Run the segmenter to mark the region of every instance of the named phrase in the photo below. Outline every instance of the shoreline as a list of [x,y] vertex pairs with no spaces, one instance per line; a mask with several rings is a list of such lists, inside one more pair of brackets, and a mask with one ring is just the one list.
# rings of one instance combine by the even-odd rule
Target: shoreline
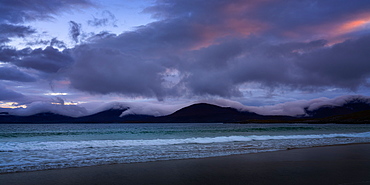
[[191,159],[168,160],[149,162],[105,165],[74,168],[57,169],[40,171],[7,173],[0,174],[0,182],[9,185],[15,184],[22,185],[45,184],[147,184],[272,184],[370,184],[370,143],[356,143],[350,144],[291,149],[278,151],[246,154],[241,154],[226,156]]

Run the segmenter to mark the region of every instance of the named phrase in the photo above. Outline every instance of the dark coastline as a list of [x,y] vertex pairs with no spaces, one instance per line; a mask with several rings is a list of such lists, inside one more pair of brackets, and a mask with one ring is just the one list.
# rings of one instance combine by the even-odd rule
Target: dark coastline
[[158,116],[134,114],[126,115],[121,117],[121,114],[130,108],[110,109],[90,115],[78,117],[72,117],[49,112],[40,113],[26,116],[18,116],[10,114],[6,112],[0,112],[0,123],[74,123],[314,123],[318,124],[323,123],[354,124],[366,124],[370,123],[370,105],[366,103],[351,102],[339,107],[326,107],[324,106],[314,111],[305,110],[305,115],[290,116],[284,115],[261,115],[253,112],[245,111],[240,111],[234,108],[228,107],[222,107],[210,104],[200,103],[185,107],[169,115]]
[[284,151],[271,152],[199,159],[190,159],[127,164],[119,164],[77,168],[62,169],[41,171],[0,174],[0,184],[12,185],[55,184],[53,185],[80,184],[173,184],[281,184],[370,184],[370,143],[357,144],[330,146],[288,150]]

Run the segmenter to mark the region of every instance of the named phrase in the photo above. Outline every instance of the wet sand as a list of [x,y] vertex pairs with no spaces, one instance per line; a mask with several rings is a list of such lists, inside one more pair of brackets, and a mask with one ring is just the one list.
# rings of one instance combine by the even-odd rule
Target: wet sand
[[194,159],[163,161],[142,163],[126,164],[119,164],[77,168],[3,174],[0,174],[0,185],[39,185],[43,184],[62,185],[82,185],[86,184],[91,185],[95,184],[98,185],[106,184],[113,185],[119,184],[130,185],[153,184],[170,185],[189,185],[194,184],[205,185],[228,184],[232,185],[241,184],[249,184],[253,185],[266,184],[282,184],[287,185],[294,184],[324,184],[361,185],[370,184],[370,144],[354,144],[350,145],[343,145],[300,149],[272,152],[229,156],[200,159]]

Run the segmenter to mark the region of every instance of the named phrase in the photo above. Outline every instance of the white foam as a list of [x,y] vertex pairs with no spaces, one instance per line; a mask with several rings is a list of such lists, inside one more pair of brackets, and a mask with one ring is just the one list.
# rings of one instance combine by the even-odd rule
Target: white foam
[[192,144],[206,144],[213,143],[236,142],[258,141],[271,140],[303,139],[338,138],[359,138],[370,137],[370,132],[366,132],[362,133],[336,134],[301,135],[280,135],[276,136],[266,135],[237,136],[206,137],[187,138],[181,139],[163,139],[141,140],[101,140],[79,141],[53,141],[43,142],[39,141],[25,142],[10,142],[0,143],[0,151],[17,151],[54,150],[76,149],[85,148],[123,147],[138,146],[154,146],[169,145]]

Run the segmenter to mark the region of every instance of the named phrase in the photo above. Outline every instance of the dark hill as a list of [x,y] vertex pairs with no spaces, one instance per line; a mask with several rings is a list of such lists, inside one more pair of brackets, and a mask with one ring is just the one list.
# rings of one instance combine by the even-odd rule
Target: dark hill
[[100,112],[92,115],[76,118],[75,118],[74,122],[78,122],[93,123],[107,123],[118,122],[122,121],[122,118],[119,116],[121,115],[123,111],[127,110],[127,108],[125,109],[111,109]]
[[34,115],[26,116],[19,116],[4,114],[5,115],[0,115],[0,123],[68,123],[73,121],[75,119],[74,118],[66,116],[56,114],[48,112],[44,113],[39,113]]
[[250,112],[241,112],[236,109],[228,107],[220,107],[215,105],[203,103],[195,104],[186,107],[181,109],[167,116],[157,117],[155,122],[186,122],[193,123],[200,122],[204,123],[217,122],[234,122],[242,120],[251,119],[255,119],[262,118],[263,116]]
[[324,123],[370,123],[370,110],[363,110],[365,111],[361,111],[348,114],[332,116],[323,118],[317,119],[317,122]]
[[120,117],[121,113],[129,109],[129,108],[110,109],[91,115],[77,118],[50,113],[41,113],[29,116],[16,116],[8,114],[5,112],[0,112],[0,123],[221,123],[236,123],[234,122],[243,123],[317,123],[369,123],[370,118],[370,104],[360,100],[354,100],[348,102],[341,106],[323,106],[315,110],[311,110],[305,109],[308,116],[304,117],[276,116],[265,116],[246,111],[240,111],[236,109],[228,107],[222,107],[210,104],[203,103],[195,104],[183,108],[169,115],[157,117],[146,115],[128,115]]
[[113,123],[136,122],[144,122],[149,121],[150,118],[153,118],[153,116],[143,115],[131,115],[120,117],[120,116],[127,108],[125,109],[111,109],[87,116],[79,117],[76,118],[47,112],[48,113],[41,113],[33,115],[27,116],[20,116],[10,115],[6,113],[0,114],[0,123]]
[[120,117],[121,114],[125,111],[129,109],[130,108],[123,108],[119,109],[111,109],[104,111],[88,116],[77,118],[77,122],[96,123],[123,123],[142,122],[151,122],[152,118],[154,118],[154,116],[146,115],[138,115],[136,114],[128,115]]

